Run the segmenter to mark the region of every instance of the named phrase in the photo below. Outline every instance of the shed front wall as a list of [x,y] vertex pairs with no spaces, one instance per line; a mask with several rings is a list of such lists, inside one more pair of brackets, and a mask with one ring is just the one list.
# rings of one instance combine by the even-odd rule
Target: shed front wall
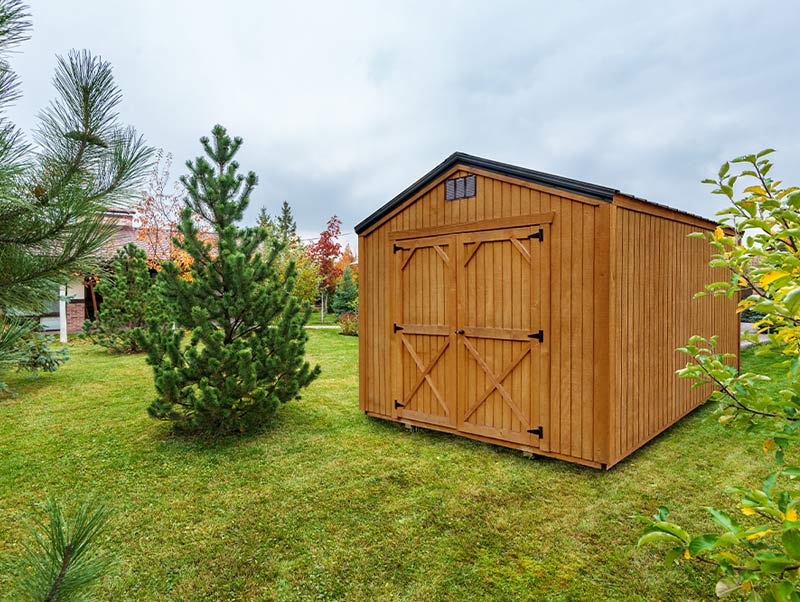
[[[392,296],[393,242],[407,233],[413,235],[434,234],[437,228],[474,225],[489,220],[553,214],[547,240],[550,256],[550,283],[545,294],[549,295],[550,323],[546,330],[550,357],[550,393],[540,409],[540,424],[545,428],[537,452],[595,465],[608,462],[608,360],[607,356],[609,203],[581,197],[526,183],[471,170],[450,172],[431,187],[408,201],[384,222],[359,237],[360,335],[360,408],[368,414],[392,419],[395,395],[392,386]],[[475,197],[453,201],[444,201],[443,179],[468,174],[477,175],[477,193]],[[524,446],[498,440],[493,442],[520,448]],[[440,430],[453,430],[443,426],[435,426]]]
[[704,402],[712,391],[708,386],[691,390],[691,381],[678,378],[674,372],[686,365],[688,357],[673,350],[685,344],[692,335],[719,336],[719,352],[739,354],[739,323],[735,300],[719,297],[693,298],[706,284],[726,278],[725,271],[708,267],[712,252],[707,240],[687,237],[690,233],[710,229],[709,223],[655,206],[620,196],[613,207],[612,239],[611,342],[609,353],[613,364],[611,418],[610,465],[624,457]]

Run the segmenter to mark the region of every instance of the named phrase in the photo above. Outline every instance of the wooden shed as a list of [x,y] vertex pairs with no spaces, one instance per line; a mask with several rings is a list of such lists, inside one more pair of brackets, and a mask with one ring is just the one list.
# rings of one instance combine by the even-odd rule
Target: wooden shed
[[694,334],[719,335],[721,351],[739,354],[739,324],[733,300],[709,297],[693,300],[693,294],[722,275],[708,266],[711,252],[707,242],[686,235],[716,227],[712,221],[599,186],[456,152],[359,224],[360,350],[360,407],[367,415],[449,433],[596,467],[611,467],[702,403],[711,390],[694,388],[674,374],[687,360],[674,350]]

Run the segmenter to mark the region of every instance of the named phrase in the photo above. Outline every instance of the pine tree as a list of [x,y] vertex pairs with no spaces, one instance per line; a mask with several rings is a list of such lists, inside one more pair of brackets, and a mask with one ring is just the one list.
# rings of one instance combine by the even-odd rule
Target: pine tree
[[[236,225],[242,218],[257,180],[255,173],[237,174],[238,163],[233,160],[241,145],[242,138],[231,139],[222,126],[214,126],[211,138],[200,138],[206,156],[187,163],[191,175],[181,178],[188,194],[179,229],[182,236],[179,245],[192,257],[191,280],[182,280],[175,265],[167,261],[159,275],[161,293],[170,307],[176,330],[164,331],[153,321],[146,337],[158,398],[147,408],[152,417],[174,421],[180,429],[225,434],[254,430],[267,422],[280,404],[298,397],[300,391],[319,375],[319,366],[312,368],[304,358],[307,335],[304,329],[310,309],[303,310],[293,294],[295,271],[291,263],[282,276],[276,264],[282,247],[274,242],[266,258],[260,250],[268,235],[261,227],[241,228]],[[216,238],[216,246],[200,239],[192,214],[201,215],[210,225]],[[188,341],[183,340],[187,331],[192,331]]]
[[19,82],[8,61],[9,52],[28,37],[30,26],[28,7],[16,0],[0,0],[0,365],[16,361],[24,338],[39,325],[33,320],[25,321],[18,317],[21,312],[37,312],[57,297],[58,286],[66,283],[72,274],[93,269],[97,264],[97,257],[116,229],[103,216],[109,207],[127,204],[147,169],[152,152],[134,130],[119,123],[118,111],[122,96],[114,82],[111,65],[86,51],[70,52],[66,58],[59,57],[53,82],[58,95],[41,114],[41,121],[32,145],[26,142],[21,132],[6,116],[6,107],[19,97]]
[[90,600],[94,585],[109,572],[116,562],[115,557],[98,549],[99,540],[105,535],[111,513],[105,505],[92,499],[87,499],[78,507],[68,511],[52,497],[45,501],[46,520],[37,519],[29,527],[31,534],[28,541],[23,542],[24,553],[19,561],[19,576],[15,582],[14,600],[30,602],[76,602]]
[[351,267],[349,265],[344,268],[341,279],[337,281],[332,301],[332,311],[339,317],[346,313],[356,311],[358,299],[358,288],[353,276]]
[[281,209],[281,214],[277,220],[277,227],[284,244],[288,245],[296,242],[297,238],[297,228],[290,205],[284,199]]
[[133,243],[129,243],[124,247],[118,250],[112,263],[110,272],[99,280],[96,290],[103,300],[95,320],[83,322],[83,333],[94,342],[116,353],[136,353],[142,351],[139,342],[140,336],[147,324],[147,319],[156,309],[158,299],[154,290],[146,252]]

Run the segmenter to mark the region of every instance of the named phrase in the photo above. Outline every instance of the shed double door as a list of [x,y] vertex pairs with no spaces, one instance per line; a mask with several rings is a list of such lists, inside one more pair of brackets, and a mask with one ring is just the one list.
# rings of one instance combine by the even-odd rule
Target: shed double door
[[395,418],[446,427],[484,437],[538,447],[541,437],[541,405],[547,394],[547,338],[549,267],[546,226],[535,226],[400,240],[394,242],[393,315],[393,380]]

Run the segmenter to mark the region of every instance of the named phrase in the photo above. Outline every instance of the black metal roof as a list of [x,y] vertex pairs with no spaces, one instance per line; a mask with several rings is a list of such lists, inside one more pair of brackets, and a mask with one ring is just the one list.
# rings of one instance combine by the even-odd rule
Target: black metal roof
[[460,152],[455,152],[433,169],[357,225],[354,230],[358,234],[375,224],[392,211],[432,182],[457,165],[476,168],[523,180],[557,189],[612,203],[614,195],[618,190],[594,184],[537,171],[475,156]]

